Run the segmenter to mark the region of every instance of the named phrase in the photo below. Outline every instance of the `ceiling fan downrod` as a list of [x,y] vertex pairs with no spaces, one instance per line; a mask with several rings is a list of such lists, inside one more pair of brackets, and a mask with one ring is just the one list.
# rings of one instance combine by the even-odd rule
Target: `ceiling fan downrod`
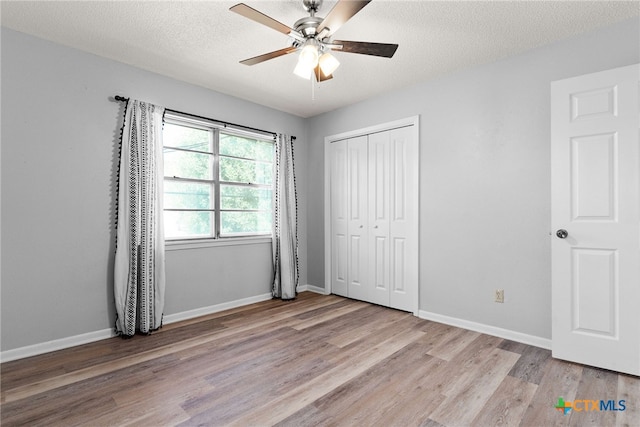
[[318,37],[317,30],[324,19],[314,16],[322,4],[323,0],[303,0],[304,9],[310,14],[310,16],[302,18],[295,22],[293,29],[300,34],[306,39],[316,38],[319,42],[322,37]]
[[323,2],[323,0],[303,0],[303,4],[305,11],[306,11],[312,15],[310,16],[314,16],[315,14],[319,9]]

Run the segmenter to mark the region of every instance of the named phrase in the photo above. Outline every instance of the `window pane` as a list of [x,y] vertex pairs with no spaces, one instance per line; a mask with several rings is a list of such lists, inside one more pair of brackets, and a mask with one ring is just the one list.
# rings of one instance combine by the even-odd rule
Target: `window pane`
[[272,180],[272,164],[247,160],[242,160],[220,156],[220,180],[223,181],[244,183],[265,184],[271,184]]
[[221,185],[220,189],[221,195],[221,209],[244,210],[270,210],[272,203],[272,190],[269,188],[258,188],[237,186],[225,185]]
[[164,209],[211,209],[214,207],[212,195],[212,184],[189,182],[183,182],[171,180],[164,180]]
[[174,177],[212,180],[213,176],[211,163],[213,156],[208,154],[196,153],[180,151],[165,147],[164,150],[164,175],[168,177]]
[[213,212],[205,211],[164,211],[164,219],[165,239],[186,238],[213,237]]
[[220,154],[223,155],[253,159],[269,162],[273,162],[273,143],[268,141],[264,141],[220,133]]
[[237,234],[256,234],[271,233],[272,231],[271,211],[266,211],[264,212],[221,212],[221,235],[226,236]]
[[165,123],[163,130],[163,142],[164,146],[168,146],[197,151],[212,152],[212,146],[209,131],[185,126],[168,123]]

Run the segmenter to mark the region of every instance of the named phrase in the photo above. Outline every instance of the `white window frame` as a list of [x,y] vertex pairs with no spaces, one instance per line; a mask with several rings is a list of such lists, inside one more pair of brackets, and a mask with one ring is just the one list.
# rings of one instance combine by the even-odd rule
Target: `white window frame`
[[[272,237],[272,232],[264,233],[255,233],[237,234],[226,236],[221,234],[220,186],[227,184],[241,187],[258,188],[270,188],[274,193],[275,175],[275,157],[272,161],[274,179],[271,184],[261,184],[228,182],[219,180],[220,154],[219,149],[220,133],[250,138],[275,144],[274,134],[250,131],[221,124],[215,121],[176,112],[166,111],[163,122],[177,125],[186,126],[209,131],[212,144],[212,172],[213,180],[203,180],[173,177],[163,177],[164,180],[186,181],[208,183],[212,186],[214,198],[214,208],[210,210],[214,217],[211,236],[203,237],[185,237],[165,239],[166,250],[177,250],[226,245],[266,243],[271,243]],[[193,152],[201,152],[197,150],[183,150]],[[232,156],[222,156],[224,157],[237,158]]]

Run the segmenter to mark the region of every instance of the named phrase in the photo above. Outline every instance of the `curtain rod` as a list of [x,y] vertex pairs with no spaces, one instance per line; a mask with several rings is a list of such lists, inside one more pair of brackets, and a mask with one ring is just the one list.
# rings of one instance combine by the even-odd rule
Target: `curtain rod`
[[[217,120],[206,117],[183,112],[176,110],[165,108],[165,111],[172,112],[170,113],[184,114],[201,119],[214,122],[221,124],[226,128],[228,126],[234,127],[245,130],[270,134],[274,136],[274,138],[277,137],[277,133],[260,129],[250,127],[222,121]],[[125,102],[129,102],[129,98],[118,95],[114,96],[115,101]],[[296,136],[291,136],[292,140],[296,140]]]

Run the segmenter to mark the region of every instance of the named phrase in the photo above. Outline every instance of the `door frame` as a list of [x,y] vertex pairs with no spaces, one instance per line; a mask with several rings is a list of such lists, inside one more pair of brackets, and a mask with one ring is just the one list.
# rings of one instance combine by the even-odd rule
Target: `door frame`
[[[405,127],[412,127],[412,135],[419,147],[420,144],[420,134],[419,130],[420,116],[416,115],[397,120],[367,127],[328,136],[324,137],[324,246],[324,273],[325,277],[324,284],[325,294],[332,294],[331,277],[331,202],[330,191],[331,167],[329,159],[330,144],[337,141]],[[418,316],[420,290],[419,292],[420,274],[418,267],[418,277],[416,293],[416,300],[412,308],[414,316]],[[420,250],[420,225],[418,219],[418,253]],[[420,180],[420,168],[418,168],[418,183]],[[420,198],[420,191],[418,191],[418,198]],[[420,200],[418,200],[418,206],[420,206]]]

